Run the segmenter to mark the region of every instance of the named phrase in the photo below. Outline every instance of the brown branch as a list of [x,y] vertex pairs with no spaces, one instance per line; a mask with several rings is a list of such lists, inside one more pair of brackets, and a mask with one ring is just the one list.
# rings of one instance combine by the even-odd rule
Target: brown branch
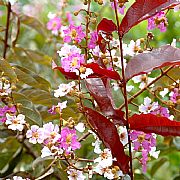
[[5,36],[4,45],[3,58],[6,59],[6,54],[8,46],[8,36],[9,30],[10,20],[11,6],[10,2],[8,2],[7,9],[7,16],[6,27]]

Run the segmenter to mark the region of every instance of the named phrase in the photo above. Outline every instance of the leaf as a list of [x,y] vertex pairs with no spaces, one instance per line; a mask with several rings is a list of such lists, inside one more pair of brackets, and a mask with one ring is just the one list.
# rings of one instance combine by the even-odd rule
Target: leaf
[[119,30],[122,36],[126,33],[134,26],[142,21],[151,17],[157,13],[164,10],[172,7],[180,3],[176,0],[157,0],[159,1],[151,0],[136,0],[136,2],[129,8],[122,21],[120,25],[120,26]]
[[42,119],[40,114],[36,109],[32,109],[25,107],[21,107],[19,108],[21,113],[25,115],[26,121],[31,124],[35,124],[41,126],[42,126]]
[[162,158],[160,159],[155,163],[153,165],[151,169],[151,174],[150,172],[151,176],[152,177],[153,177],[161,166],[166,162],[169,160],[166,158]]
[[101,51],[104,53],[106,52],[106,44],[107,44],[103,38],[101,34],[100,32],[99,34],[99,31],[103,31],[104,34],[111,35],[112,33],[113,32],[117,30],[117,27],[115,23],[111,20],[109,20],[105,18],[104,17],[98,25],[97,28],[98,35],[98,39],[97,43],[99,46]]
[[129,79],[136,75],[137,75],[150,72],[151,71],[154,69],[161,68],[165,66],[173,65],[177,65],[180,64],[180,49],[178,48],[173,47],[169,45],[166,45],[159,48],[152,50],[151,52],[139,54],[133,57],[128,63],[126,67],[125,72],[126,79]]
[[90,79],[86,79],[86,86],[90,93],[93,98],[94,98],[98,105],[102,113],[110,118],[112,118],[114,123],[117,124],[125,125],[126,123],[126,121],[124,119],[124,112],[120,111],[122,110],[115,109],[112,105],[111,100],[107,93],[107,90],[103,82],[100,78],[94,78]]
[[180,122],[169,120],[168,118],[164,117],[159,117],[155,115],[151,114],[139,114],[141,115],[134,114],[133,116],[129,118],[130,129],[133,130],[142,131],[146,133],[155,133],[164,136],[180,136]]
[[[119,75],[116,71],[110,70],[103,68],[96,63],[91,63],[87,64],[83,64],[81,65],[87,68],[91,68],[92,69],[94,73],[88,76],[87,78],[89,78],[100,77],[98,78],[106,77],[116,80],[120,80],[120,76]],[[78,77],[75,72],[65,72],[63,68],[58,66],[56,66],[52,69],[57,69],[68,79],[78,79]]]
[[46,37],[47,35],[46,31],[46,27],[37,19],[31,16],[28,16],[24,14],[16,14],[16,15],[20,20],[20,22],[34,29],[42,35]]
[[27,49],[20,47],[14,47],[13,49],[15,53],[19,58],[21,61],[22,53],[24,57],[24,52],[25,54],[29,60],[34,61],[32,62],[37,62],[39,64],[50,66],[51,64],[51,62],[52,58],[45,54],[41,52],[35,51],[28,49]]
[[102,31],[104,31],[106,33],[112,33],[112,32],[117,30],[117,27],[115,23],[111,20],[105,18],[104,17],[98,25],[97,28],[97,32]]
[[16,72],[18,79],[24,83],[36,88],[42,89],[46,91],[50,91],[49,90],[51,86],[49,82],[33,72],[25,68],[20,66],[16,66],[15,72]]
[[124,173],[128,173],[129,171],[129,167],[128,163],[129,161],[129,157],[125,154],[123,145],[122,144],[120,141],[118,133],[116,128],[114,124],[109,120],[105,117],[99,113],[87,107],[84,108],[87,117],[90,124],[96,132],[105,145],[105,146],[111,150],[113,157],[117,159],[117,164]]
[[0,59],[0,70],[4,72],[6,76],[8,76],[11,80],[15,82],[17,79],[17,77],[13,69],[9,63],[5,60],[4,59]]

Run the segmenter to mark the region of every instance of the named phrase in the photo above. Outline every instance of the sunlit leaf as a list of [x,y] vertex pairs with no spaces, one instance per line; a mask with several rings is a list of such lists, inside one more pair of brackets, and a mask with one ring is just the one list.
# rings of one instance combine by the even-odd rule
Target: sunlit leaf
[[176,121],[167,119],[169,118],[163,117],[159,117],[155,115],[151,114],[142,114],[138,115],[136,114],[129,118],[130,129],[139,131],[143,131],[146,133],[154,133],[165,136],[180,136],[180,122]]
[[159,68],[170,65],[175,65],[180,64],[180,49],[178,48],[173,47],[169,45],[165,45],[152,51],[148,53],[142,53],[135,56],[129,61],[126,67],[125,72],[126,79],[129,79],[134,76],[139,74],[146,73],[147,73],[153,70],[154,69]]

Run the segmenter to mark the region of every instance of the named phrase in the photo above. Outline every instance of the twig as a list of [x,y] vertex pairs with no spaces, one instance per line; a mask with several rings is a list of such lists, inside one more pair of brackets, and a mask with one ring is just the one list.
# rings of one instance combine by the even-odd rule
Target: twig
[[10,20],[11,6],[10,2],[8,2],[7,9],[7,16],[6,27],[5,36],[4,45],[3,58],[6,59],[6,54],[8,46],[8,34],[9,30]]

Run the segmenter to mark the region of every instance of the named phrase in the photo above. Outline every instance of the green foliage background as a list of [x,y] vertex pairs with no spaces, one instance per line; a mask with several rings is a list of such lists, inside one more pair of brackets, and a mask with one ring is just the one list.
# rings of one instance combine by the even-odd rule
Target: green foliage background
[[[39,3],[42,7],[41,11],[37,13],[35,18],[28,15],[20,14],[19,17],[21,24],[20,32],[16,46],[8,49],[7,58],[7,62],[5,63],[0,60],[0,70],[4,71],[7,76],[13,81],[18,78],[18,82],[16,92],[13,92],[14,100],[17,103],[21,103],[22,105],[20,109],[22,113],[26,115],[27,119],[26,120],[31,124],[36,124],[41,125],[49,121],[53,121],[56,122],[58,118],[56,115],[48,115],[47,111],[53,104],[57,104],[58,100],[52,96],[52,90],[58,86],[62,82],[66,82],[63,76],[59,73],[51,71],[51,60],[59,61],[59,59],[56,52],[58,48],[55,48],[57,43],[62,43],[62,40],[54,37],[46,28],[46,24],[48,21],[47,15],[50,10],[55,13],[58,11],[56,4],[60,1],[39,1],[39,2],[24,0],[19,1],[22,6],[31,5],[35,8],[35,4]],[[21,142],[21,139],[16,139],[14,134],[10,131],[4,129],[1,125],[0,134],[0,176],[1,178],[14,172],[23,171],[32,172],[34,176],[38,177],[51,161],[51,159],[42,162],[37,159],[35,161],[31,153],[25,148],[23,148],[27,142]],[[180,179],[180,139],[171,137],[165,138],[159,136],[157,148],[161,150],[160,158],[156,160],[152,159],[148,166],[148,172],[142,175],[140,166],[135,160],[134,165],[136,174],[135,179],[164,180],[174,180]],[[157,29],[153,30],[154,40],[150,43],[154,47],[158,47],[164,44],[170,44],[174,38],[177,39],[177,47],[180,47],[180,12],[176,12],[170,11],[167,16],[169,25],[166,32],[162,33]],[[135,40],[139,38],[146,37],[147,32],[147,21],[144,21],[130,31],[125,37],[124,42],[128,43],[131,40]],[[104,16],[110,19],[114,19],[114,13],[109,5],[100,6],[93,2],[91,7],[92,11],[99,12],[98,23]],[[92,136],[86,140],[88,141],[82,143],[82,149],[77,152],[80,157],[92,158],[93,149],[91,145]],[[4,28],[6,24],[6,6],[0,6],[0,9],[3,14],[0,18],[0,52],[3,52]],[[77,121],[82,118],[81,115],[77,115],[76,110],[77,106],[72,99],[69,99],[71,105],[64,112],[64,119],[71,115]],[[14,14],[11,17],[10,34],[8,43],[11,45],[17,30],[17,19]],[[78,8],[76,4],[82,4],[82,1],[74,0],[68,1],[68,7],[63,11],[70,11],[73,15],[73,11]],[[67,178],[66,173],[58,168],[56,168],[56,172],[63,180]],[[143,93],[136,101],[142,103],[144,97],[148,95],[147,93]],[[33,148],[36,154],[40,154],[40,147],[36,144]],[[175,79],[180,78],[176,75],[180,74],[179,68],[173,72]],[[61,163],[56,166],[65,169],[65,164]],[[159,85],[165,85],[166,79],[162,80]],[[82,16],[79,20],[84,23],[84,17]],[[94,179],[103,179],[103,178],[95,176]],[[52,179],[56,176],[51,176],[46,178]],[[9,65],[9,63],[15,67],[12,69]],[[127,7],[131,5],[131,0],[127,5]],[[75,21],[78,17],[72,17]],[[19,173],[20,176],[26,173]],[[154,75],[159,72],[154,71]],[[118,94],[113,94],[117,97],[118,97]],[[93,30],[96,26],[92,26]],[[133,109],[133,111],[137,111],[137,109]],[[120,15],[121,20],[123,16]]]

